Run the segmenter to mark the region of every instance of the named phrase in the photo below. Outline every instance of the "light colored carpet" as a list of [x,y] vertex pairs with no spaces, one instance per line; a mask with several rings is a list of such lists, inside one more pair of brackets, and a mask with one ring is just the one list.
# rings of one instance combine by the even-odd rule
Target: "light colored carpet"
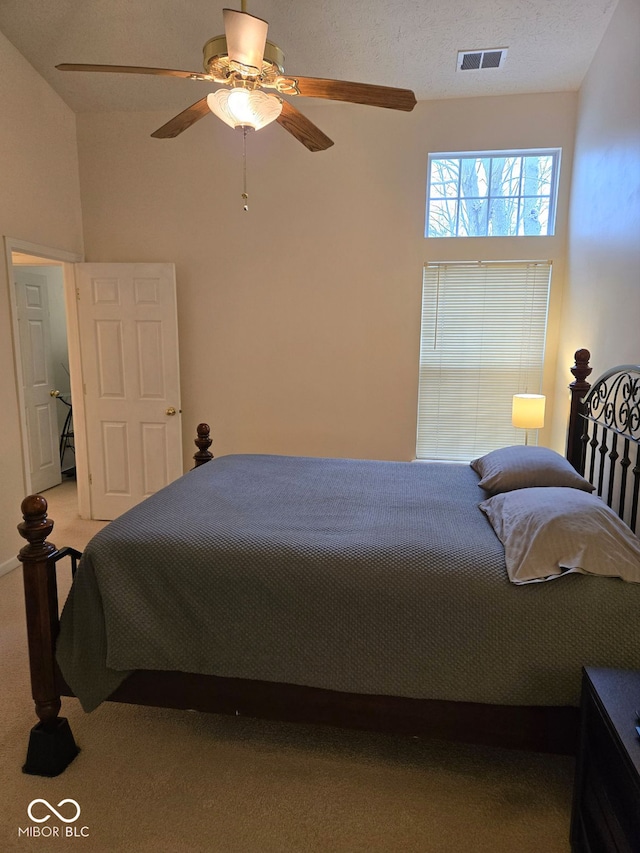
[[[21,774],[29,730],[35,721],[30,696],[20,569],[0,578],[1,674],[3,687],[0,710],[0,851],[134,851],[144,853],[382,853],[567,853],[573,768],[573,759],[416,739],[105,703],[89,716],[83,713],[75,699],[62,701],[81,752],[64,774],[52,780]],[[86,838],[18,838],[18,829],[33,825],[27,815],[28,804],[39,797],[54,805],[73,797],[83,809],[75,827],[88,826]],[[69,488],[70,514],[66,518],[59,497],[49,492],[51,517],[58,520],[52,541],[81,548],[101,523],[78,521]],[[68,586],[68,570],[64,568],[62,586]],[[47,824],[65,827],[54,817]]]

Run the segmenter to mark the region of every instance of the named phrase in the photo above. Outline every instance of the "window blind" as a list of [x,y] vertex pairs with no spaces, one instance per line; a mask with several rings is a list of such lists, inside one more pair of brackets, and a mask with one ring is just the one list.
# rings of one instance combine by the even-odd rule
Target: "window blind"
[[524,442],[524,431],[511,426],[512,396],[517,393],[539,393],[541,389],[551,271],[549,261],[518,262],[427,263],[424,268],[417,441],[416,458],[467,461],[502,446]]

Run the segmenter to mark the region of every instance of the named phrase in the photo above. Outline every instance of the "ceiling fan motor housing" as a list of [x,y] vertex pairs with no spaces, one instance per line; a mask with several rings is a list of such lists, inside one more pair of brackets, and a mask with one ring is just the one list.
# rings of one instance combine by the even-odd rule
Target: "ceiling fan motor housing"
[[[211,38],[203,47],[203,63],[205,71],[221,83],[227,83],[237,70],[230,61],[227,51],[226,37],[222,35]],[[265,47],[261,70],[258,81],[259,85],[274,85],[276,78],[284,73],[284,55],[281,49],[276,45],[267,40]]]

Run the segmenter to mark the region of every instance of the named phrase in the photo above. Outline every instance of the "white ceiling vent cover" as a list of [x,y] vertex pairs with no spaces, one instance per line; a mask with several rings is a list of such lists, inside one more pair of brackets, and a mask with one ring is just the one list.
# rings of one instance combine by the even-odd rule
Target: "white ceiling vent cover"
[[494,48],[488,49],[462,51],[458,51],[457,70],[461,71],[472,70],[483,70],[493,68],[501,68],[505,61],[508,48]]

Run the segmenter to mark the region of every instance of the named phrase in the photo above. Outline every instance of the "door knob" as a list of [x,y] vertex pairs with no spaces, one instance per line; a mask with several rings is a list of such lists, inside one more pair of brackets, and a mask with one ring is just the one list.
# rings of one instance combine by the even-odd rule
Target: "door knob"
[[166,415],[170,416],[174,416],[176,413],[176,409],[173,407],[168,407],[166,410]]
[[59,397],[60,395],[60,391],[58,390],[50,390],[50,392],[49,392],[51,397]]

